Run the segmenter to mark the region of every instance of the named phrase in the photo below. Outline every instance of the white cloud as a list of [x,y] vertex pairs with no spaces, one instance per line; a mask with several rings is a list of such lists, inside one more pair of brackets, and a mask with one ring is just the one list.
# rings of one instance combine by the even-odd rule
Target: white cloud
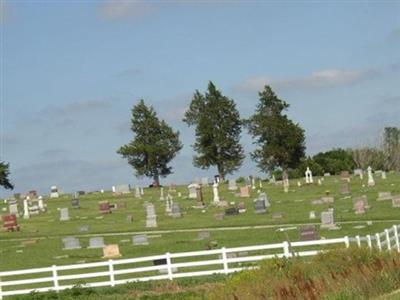
[[234,89],[240,92],[251,92],[260,91],[264,85],[270,85],[274,88],[282,90],[286,90],[295,88],[298,89],[316,89],[333,87],[347,85],[356,83],[360,81],[374,77],[379,73],[377,70],[351,70],[329,69],[313,72],[308,76],[295,78],[279,79],[275,79],[263,76],[250,78],[235,86]]
[[111,21],[123,19],[136,18],[148,15],[154,11],[154,6],[144,1],[139,1],[141,0],[136,1],[112,0],[101,4],[98,8],[98,15],[102,20]]

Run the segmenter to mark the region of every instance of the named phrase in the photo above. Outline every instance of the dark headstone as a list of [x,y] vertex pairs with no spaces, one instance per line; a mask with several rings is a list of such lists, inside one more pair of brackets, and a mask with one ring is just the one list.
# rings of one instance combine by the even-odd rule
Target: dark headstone
[[238,215],[239,213],[238,209],[234,207],[232,207],[225,210],[225,215],[231,216],[234,215]]
[[299,230],[300,237],[300,241],[306,241],[317,240],[318,238],[318,234],[314,225],[304,225],[306,226],[301,226]]

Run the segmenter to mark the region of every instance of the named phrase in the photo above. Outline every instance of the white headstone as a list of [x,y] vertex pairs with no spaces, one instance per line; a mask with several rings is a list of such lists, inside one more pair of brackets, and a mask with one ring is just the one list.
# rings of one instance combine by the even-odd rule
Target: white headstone
[[237,189],[236,180],[234,179],[229,179],[228,184],[228,190],[232,191],[236,191]]
[[386,180],[387,179],[386,172],[384,171],[382,171],[381,175],[383,180]]
[[307,184],[311,184],[313,183],[313,179],[312,172],[308,166],[307,169],[305,173],[305,180]]
[[372,173],[372,168],[369,166],[367,170],[368,170],[368,186],[372,187],[373,185],[374,187],[375,183]]
[[218,183],[215,182],[213,185],[213,202],[215,203],[219,203],[220,201],[218,187]]
[[57,186],[53,186],[51,187],[50,198],[58,198],[59,196],[59,194]]
[[160,189],[160,200],[163,201],[165,200],[164,195],[164,190],[162,186]]
[[60,211],[60,221],[67,221],[71,218],[69,218],[69,213],[68,208],[61,208]]
[[93,237],[89,239],[89,248],[93,248],[94,249],[99,248],[103,248],[105,246],[104,242],[104,238],[102,237]]
[[255,179],[256,178],[252,177],[252,189],[255,190],[256,188],[255,183]]
[[24,203],[23,201],[24,207],[24,213],[23,217],[24,219],[28,219],[30,218],[29,209],[28,203],[28,199],[24,199]]
[[138,186],[136,186],[135,191],[135,198],[141,198],[141,194],[140,189]]

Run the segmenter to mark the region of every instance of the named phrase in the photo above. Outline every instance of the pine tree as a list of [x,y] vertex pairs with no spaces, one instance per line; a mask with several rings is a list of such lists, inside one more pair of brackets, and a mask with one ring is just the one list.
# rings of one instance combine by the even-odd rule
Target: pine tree
[[232,173],[240,167],[244,158],[244,153],[243,148],[239,142],[240,140],[242,122],[239,113],[233,100],[225,96],[213,84],[210,80],[207,91],[204,95],[197,90],[195,91],[189,108],[186,112],[183,121],[189,126],[195,126],[195,133],[196,139],[193,148],[198,153],[194,157],[194,165],[203,169],[207,169],[211,166],[215,166],[222,180],[224,180],[226,175]]
[[252,159],[256,161],[258,167],[264,172],[270,172],[280,167],[284,171],[297,167],[301,161],[305,156],[305,140],[304,131],[299,125],[292,122],[283,112],[288,109],[289,104],[283,100],[279,99],[269,86],[265,86],[263,91],[259,92],[259,102],[256,108],[256,113],[245,122],[249,132],[255,140],[254,144],[258,146],[251,154]]
[[168,166],[170,162],[179,152],[183,146],[179,139],[179,131],[175,131],[163,120],[159,120],[153,108],[145,105],[144,100],[140,100],[138,104],[132,108],[131,129],[135,135],[133,140],[128,144],[121,147],[117,152],[127,159],[129,164],[134,168],[138,177],[143,176],[153,178],[155,186],[159,185],[160,176],[165,177],[172,173],[172,167]]
[[4,162],[0,162],[0,186],[4,187],[6,189],[12,189],[14,188],[12,184],[10,182],[8,178],[9,174],[9,164],[8,164]]

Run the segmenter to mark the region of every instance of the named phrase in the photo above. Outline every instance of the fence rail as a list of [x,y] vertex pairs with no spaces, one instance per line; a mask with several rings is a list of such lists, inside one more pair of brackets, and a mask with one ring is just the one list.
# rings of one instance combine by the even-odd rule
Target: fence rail
[[[371,249],[384,250],[396,250],[400,252],[399,230],[400,226],[396,225],[380,233],[363,237],[357,236],[353,238],[346,237],[331,239],[294,242],[290,243],[286,241],[279,243],[253,246],[229,248],[224,247],[220,249],[179,253],[174,253],[136,258],[112,260],[101,262],[79,264],[59,266],[54,265],[50,267],[0,272],[0,299],[7,296],[26,294],[33,292],[59,291],[71,288],[79,284],[84,287],[97,287],[112,286],[134,282],[179,278],[220,274],[226,274],[257,267],[256,263],[262,260],[276,257],[280,258],[284,257],[289,258],[295,256],[305,257],[315,255],[322,251],[329,250],[334,245],[349,247],[351,242],[360,247],[365,245]],[[91,281],[82,285],[82,279]],[[20,289],[21,285],[26,287]]]

